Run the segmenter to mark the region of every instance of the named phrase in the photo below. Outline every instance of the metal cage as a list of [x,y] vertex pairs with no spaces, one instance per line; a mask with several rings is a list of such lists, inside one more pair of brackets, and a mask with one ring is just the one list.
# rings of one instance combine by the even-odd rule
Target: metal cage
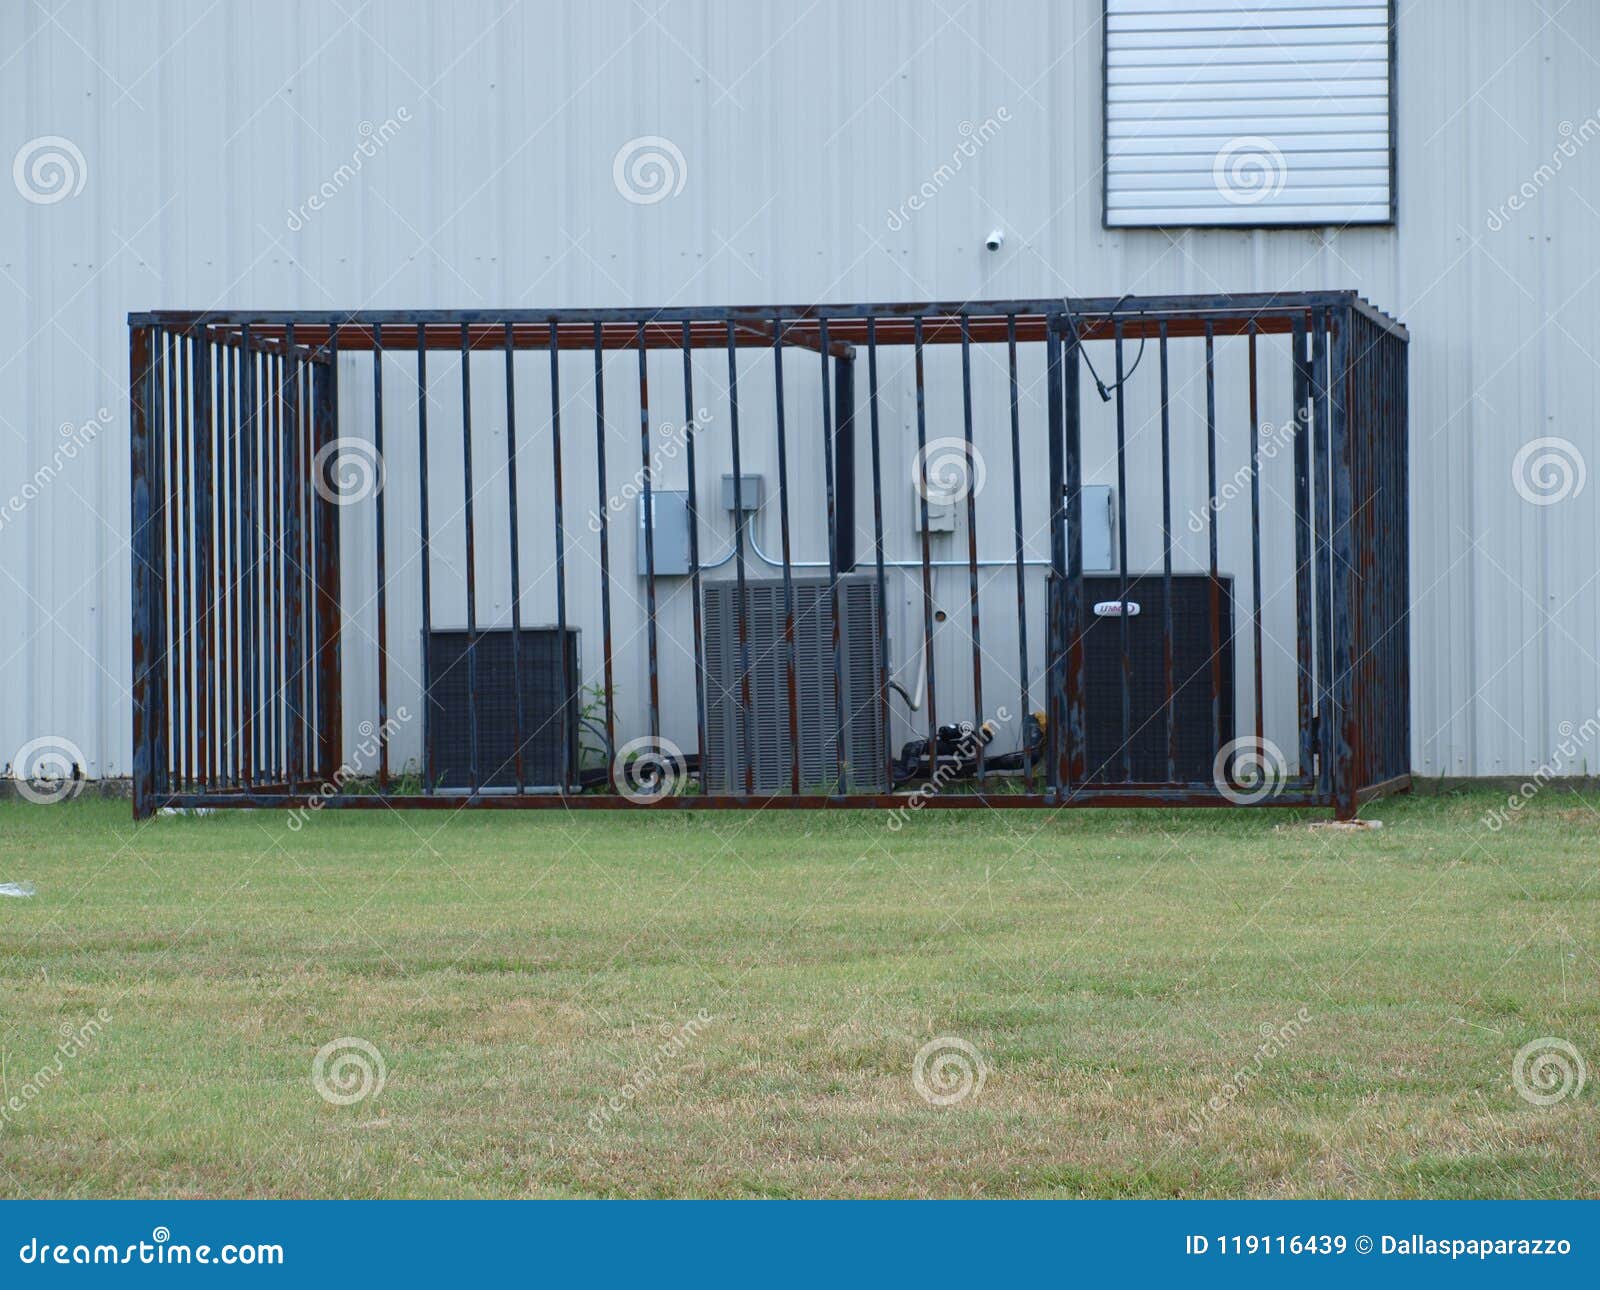
[[[1409,785],[1406,329],[1349,291],[742,308],[147,312],[130,315],[135,818],[163,807],[1010,807],[1265,804],[1332,807],[1345,819],[1368,797]],[[813,660],[812,684],[832,688],[824,782],[804,782],[796,620],[795,583],[822,575],[832,652]],[[846,710],[839,588],[846,578],[876,586],[878,647]],[[709,697],[703,607],[712,580],[730,581],[738,665]],[[1113,491],[1112,570],[1085,570],[1085,472]],[[744,723],[718,792],[698,777],[710,705]],[[782,592],[776,624],[751,657],[750,585],[763,570]],[[687,548],[657,569],[669,500],[681,503]],[[994,710],[1018,702],[1017,750],[999,751]],[[755,759],[776,749],[789,782],[757,789]],[[665,441],[682,447],[686,488],[667,493]],[[929,483],[936,449],[966,473],[944,492]],[[851,773],[849,748],[883,747],[883,771]],[[776,477],[759,506],[747,505],[754,462]],[[842,726],[866,715],[884,738],[851,742]],[[456,741],[451,784],[440,782],[440,731]],[[1210,775],[1194,773],[1179,745],[1215,753]],[[778,696],[754,727],[753,678]],[[1130,584],[1160,608],[1140,624]],[[522,654],[539,646],[537,688]],[[1106,654],[1091,694],[1089,654]],[[446,665],[434,639],[457,633]],[[1176,524],[1183,493],[1202,499]],[[455,671],[448,701],[435,670]]]

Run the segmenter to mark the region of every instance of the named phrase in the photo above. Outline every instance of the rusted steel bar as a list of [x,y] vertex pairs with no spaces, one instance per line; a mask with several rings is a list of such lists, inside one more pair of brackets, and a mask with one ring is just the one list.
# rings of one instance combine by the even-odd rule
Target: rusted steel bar
[[153,814],[156,785],[155,762],[160,691],[156,678],[160,656],[159,612],[162,605],[153,576],[159,556],[155,538],[157,509],[151,500],[161,494],[152,488],[152,476],[159,477],[152,418],[153,389],[151,327],[136,327],[130,333],[129,372],[130,410],[130,482],[131,572],[134,602],[132,625],[132,669],[133,733],[132,788],[134,818],[143,819]]
[[[1172,590],[1172,548],[1168,340],[1167,325],[1162,323],[1158,334],[1162,514],[1163,574],[1163,669],[1164,715],[1167,780],[1177,780],[1176,760],[1175,683]],[[1208,410],[1207,424],[1208,442],[1212,441],[1214,428],[1214,392],[1209,361],[1210,351],[1208,342],[1207,388]]]
[[[552,454],[552,492],[555,546],[558,631],[560,639],[562,710],[561,792],[566,793],[577,781],[577,768],[572,762],[577,699],[570,686],[574,662],[568,626],[568,612],[565,569],[565,544],[559,352],[553,349],[550,355]],[[520,547],[517,524],[516,473],[510,465],[513,602],[516,635],[520,638]],[[520,786],[525,780],[523,744],[526,728],[519,645],[514,652],[514,664],[517,668],[517,780]],[[508,325],[506,360],[507,400],[508,419],[514,415],[514,357]]]
[[[1081,518],[1077,493],[1067,482],[1066,455],[1068,448],[1067,418],[1076,418],[1076,400],[1066,401],[1061,336],[1053,327],[1046,338],[1048,495],[1052,582],[1059,597],[1066,598],[1081,581],[1072,579],[1070,549],[1081,546],[1081,530],[1073,521]],[[1070,682],[1067,666],[1069,639],[1063,615],[1047,596],[1046,705],[1048,799],[1059,802],[1069,779],[1069,740],[1065,718]],[[1068,531],[1063,530],[1064,506]],[[1069,342],[1075,352],[1076,340]]]
[[[390,781],[388,711],[388,633],[386,555],[386,511],[385,490],[380,481],[374,499],[375,521],[374,536],[377,675],[377,712],[378,782],[380,789],[386,789]],[[380,325],[373,329],[373,438],[376,476],[381,482],[384,478],[383,345]]]
[[1132,781],[1132,735],[1131,712],[1132,669],[1127,606],[1128,562],[1127,529],[1128,496],[1127,485],[1124,383],[1123,324],[1118,320],[1114,332],[1115,354],[1115,418],[1116,422],[1119,605],[1118,620],[1121,690],[1121,738],[1120,749],[1124,781]]
[[[874,562],[879,621],[882,631],[887,635],[888,625],[882,497],[883,493],[879,413],[879,395],[877,361],[877,341],[873,322],[869,317],[866,336],[868,368],[869,425],[873,495]],[[879,649],[878,697],[881,725],[884,733],[885,787],[892,788],[894,784],[895,759],[892,751],[888,649],[885,642]]]
[[1306,328],[1303,320],[1292,334],[1293,398],[1295,414],[1293,461],[1294,472],[1297,695],[1299,746],[1299,770],[1302,775],[1316,774],[1313,699],[1315,662],[1313,647],[1312,537],[1310,451],[1312,416]]
[[[521,652],[522,640],[519,505],[516,465],[515,353],[508,325],[505,338],[504,375],[506,422],[506,460],[508,495],[508,545],[510,584],[512,678],[513,688],[513,773],[517,791],[526,791],[525,749],[527,738],[525,690]],[[563,694],[566,686],[565,604],[560,492],[559,410],[560,406],[558,375],[552,370],[552,412],[555,520],[559,630],[562,638]],[[563,731],[565,735],[566,717],[563,706]],[[565,774],[561,786],[571,782]],[[568,770],[563,753],[563,771]]]
[[1014,315],[1008,318],[1007,358],[1014,523],[1014,538],[1018,626],[1020,712],[1024,742],[1023,764],[1025,786],[1031,793],[1034,785],[1034,762],[1032,744],[1029,734],[1032,722],[1029,685],[1028,627],[1026,588],[1022,469],[1022,443],[1020,429],[1020,408],[1016,320]]
[[1254,671],[1255,726],[1256,748],[1265,748],[1264,721],[1263,648],[1261,567],[1260,474],[1257,344],[1256,332],[1252,330],[1248,336],[1249,428],[1252,554],[1252,608]]
[[1063,343],[1062,379],[1064,480],[1067,532],[1065,555],[1067,565],[1065,639],[1066,664],[1064,694],[1065,778],[1076,795],[1087,777],[1087,660],[1083,637],[1086,630],[1082,530],[1082,465],[1080,389],[1081,342],[1072,334]]
[[239,389],[241,405],[242,472],[241,481],[241,524],[244,543],[241,584],[244,623],[241,636],[243,691],[242,715],[243,783],[250,786],[258,782],[259,753],[260,655],[262,625],[259,598],[261,548],[260,499],[263,474],[258,445],[259,431],[256,383],[258,356],[251,348],[248,328],[241,336]]
[[1352,441],[1354,350],[1352,340],[1353,314],[1348,310],[1323,313],[1324,325],[1332,330],[1327,384],[1329,503],[1331,514],[1341,517],[1336,527],[1330,525],[1325,565],[1329,570],[1331,661],[1328,689],[1334,718],[1326,723],[1332,770],[1330,786],[1338,819],[1352,819],[1357,811],[1358,768],[1363,764],[1365,734],[1356,713],[1355,647],[1361,643],[1360,594],[1355,537],[1363,518],[1355,512],[1352,478],[1354,447]]
[[647,358],[643,324],[638,329],[639,426],[644,527],[649,716],[651,740],[657,746],[661,738],[659,668],[654,534],[655,520],[653,489],[653,471],[651,466]]
[[462,452],[465,543],[466,626],[467,632],[466,661],[467,672],[470,787],[475,794],[482,786],[481,747],[482,699],[477,670],[477,616],[472,428],[470,386],[470,352],[471,340],[468,329],[463,325],[461,332]]
[[737,389],[737,340],[735,325],[730,321],[727,326],[728,393],[730,412],[731,454],[734,500],[734,522],[738,652],[740,671],[740,749],[743,781],[747,795],[754,792],[753,705],[749,637],[747,584],[739,413]]
[[[976,454],[973,419],[970,329],[968,320],[963,316],[961,352],[963,405],[963,433],[966,457],[966,507],[969,577],[970,625],[972,652],[976,779],[981,787],[985,777],[985,739],[983,735],[985,713],[982,695],[982,659],[977,540],[976,495]],[[1025,634],[1025,618],[1019,618],[1019,633]]]
[[704,649],[702,588],[699,537],[700,526],[696,456],[696,442],[700,426],[694,398],[692,349],[688,342],[689,323],[683,323],[685,335],[682,356],[682,369],[687,480],[687,504],[689,528],[689,550],[692,604],[693,653],[695,675],[695,702],[698,757],[703,768],[708,746],[706,720],[706,679]]
[[919,314],[914,320],[913,334],[917,439],[917,459],[918,503],[920,510],[924,646],[923,673],[928,714],[928,753],[930,774],[938,769],[938,733],[935,673],[933,581],[929,527],[928,478],[924,349],[922,318]]
[[421,343],[421,328],[419,324],[417,354],[418,459],[419,509],[419,554],[421,593],[422,683],[422,787],[425,794],[434,793],[436,762],[434,754],[434,731],[435,727],[432,664],[431,564],[428,479],[429,467],[427,403],[426,346]]
[[[784,611],[785,674],[790,758],[790,792],[797,796],[801,791],[801,757],[798,710],[797,647],[794,594],[793,589],[786,430],[786,414],[783,381],[783,326],[775,321],[773,331],[776,448],[778,461],[778,482]],[[734,517],[737,525],[742,518],[742,514]]]
[[[341,674],[340,509],[338,494],[329,490],[325,495],[313,493],[317,520],[314,578],[316,590],[316,650],[317,726],[320,737],[320,761],[323,780],[330,782],[336,778],[343,759],[343,714]],[[313,418],[314,462],[319,456],[333,465],[338,440],[337,337],[330,341],[324,365],[308,368],[314,394]]]
[[821,322],[822,427],[827,529],[833,698],[836,721],[834,793],[844,793],[847,787],[845,774],[848,719],[844,689],[839,603],[839,582],[840,570],[835,468],[834,419],[831,397],[830,360],[827,351],[827,321],[824,317]]
[[181,784],[184,778],[185,753],[190,724],[187,718],[183,663],[187,629],[184,619],[183,530],[183,432],[181,415],[182,339],[164,327],[159,332],[162,347],[165,420],[166,498],[168,612],[167,647],[164,669],[167,679],[169,721],[172,727],[169,743],[169,771],[171,783]]
[[1317,678],[1318,788],[1331,801],[1335,785],[1335,752],[1338,735],[1333,689],[1332,608],[1333,597],[1331,492],[1332,468],[1330,441],[1330,376],[1328,368],[1328,319],[1325,312],[1314,309],[1312,321],[1311,382],[1315,415],[1313,439],[1313,490],[1314,496]]
[[595,323],[593,340],[595,428],[601,577],[602,645],[607,770],[608,787],[615,793],[617,770],[617,757],[609,547],[609,503],[606,480],[606,430],[604,404],[604,354],[600,323]]
[[231,778],[234,787],[242,787],[245,782],[244,709],[244,604],[243,587],[244,551],[243,496],[249,477],[242,459],[243,442],[240,373],[241,352],[236,346],[221,350],[227,400],[227,423],[229,467],[226,541],[229,552],[228,576],[224,583],[229,605],[229,658]]
[[[1207,595],[1208,603],[1211,748],[1222,748],[1222,725],[1223,649],[1221,635],[1221,588],[1218,553],[1218,515],[1216,453],[1216,406],[1214,338],[1208,325],[1205,347],[1208,496],[1208,574]],[[1170,623],[1171,599],[1168,593],[1168,614]]]
[[193,414],[196,613],[195,652],[197,663],[197,775],[207,787],[216,785],[215,630],[217,603],[214,556],[215,428],[213,416],[211,346],[203,328],[193,336],[193,369],[191,389]]
[[310,472],[310,463],[304,454],[300,410],[300,362],[294,354],[294,329],[292,323],[284,330],[289,353],[284,359],[283,402],[283,434],[288,446],[289,459],[284,480],[284,492],[288,513],[285,566],[288,594],[286,617],[287,653],[285,663],[285,686],[287,693],[287,729],[288,782],[297,785],[305,780],[304,740],[305,730],[306,653],[303,634],[305,557],[304,482]]

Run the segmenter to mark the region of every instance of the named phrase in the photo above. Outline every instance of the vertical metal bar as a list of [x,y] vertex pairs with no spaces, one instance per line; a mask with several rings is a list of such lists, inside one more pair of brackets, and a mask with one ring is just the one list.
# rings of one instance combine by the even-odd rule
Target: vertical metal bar
[[[376,620],[379,786],[386,790],[390,782],[388,720],[388,649],[385,496],[381,486],[375,495],[375,525],[374,542],[376,591],[375,598]],[[383,357],[382,324],[375,323],[372,328],[373,344],[373,442],[379,470],[383,470]]]
[[431,795],[434,791],[435,764],[432,677],[431,556],[430,549],[428,490],[429,462],[427,431],[426,324],[418,323],[416,330],[417,364],[419,522],[419,551],[421,584],[422,672],[422,717],[423,721],[422,792]]
[[1313,722],[1314,651],[1313,646],[1310,461],[1311,411],[1306,343],[1306,318],[1297,314],[1292,325],[1293,364],[1295,543],[1297,698],[1300,776],[1311,778],[1316,774]]
[[243,761],[242,778],[246,786],[255,786],[259,777],[259,733],[258,722],[259,686],[258,666],[261,622],[258,592],[260,537],[258,502],[262,476],[257,447],[259,431],[257,418],[256,367],[249,325],[240,330],[240,398],[243,411],[241,432],[243,469],[241,491],[242,527],[245,545],[241,577],[245,624],[241,644],[243,656]]
[[182,664],[186,630],[183,614],[183,579],[181,558],[183,543],[183,506],[182,422],[180,412],[181,367],[183,350],[181,338],[164,329],[160,332],[164,362],[165,452],[167,463],[167,490],[165,500],[167,540],[167,656],[165,662],[168,689],[170,781],[176,786],[182,786],[187,727],[185,716],[186,691]]
[[1068,541],[1062,522],[1064,500],[1070,517],[1075,496],[1065,481],[1064,411],[1075,412],[1077,404],[1064,400],[1062,349],[1058,317],[1050,315],[1046,328],[1048,508],[1050,532],[1051,578],[1056,598],[1053,604],[1047,596],[1046,705],[1047,769],[1050,798],[1059,803],[1067,774],[1070,742],[1063,718],[1070,678],[1065,667],[1069,640],[1065,631],[1065,602],[1071,592]]
[[194,500],[195,496],[194,400],[195,342],[192,333],[186,331],[178,337],[180,386],[178,396],[182,421],[181,474],[178,486],[181,502],[179,553],[182,611],[182,667],[184,692],[183,777],[186,788],[192,790],[199,778],[200,719],[197,700],[198,680],[196,663],[198,614],[196,601]]
[[287,530],[287,513],[285,499],[285,464],[287,457],[283,419],[283,358],[281,352],[263,356],[267,372],[270,423],[267,449],[270,454],[270,518],[267,623],[271,638],[267,645],[267,678],[269,758],[272,780],[284,784],[288,778],[285,754],[286,728],[284,715],[285,687],[284,602],[285,545]]
[[130,330],[129,371],[130,413],[130,500],[132,603],[132,688],[133,710],[132,808],[135,821],[150,817],[155,809],[155,755],[159,686],[155,678],[159,656],[159,607],[154,569],[159,558],[153,514],[151,476],[159,473],[155,465],[150,407],[153,390],[151,328],[137,325]]
[[1252,617],[1254,640],[1255,741],[1257,750],[1265,749],[1264,721],[1263,646],[1261,570],[1259,417],[1258,406],[1257,337],[1256,322],[1252,320],[1249,325],[1248,340],[1249,382],[1249,434],[1251,493],[1252,572]]
[[482,786],[480,748],[481,716],[481,695],[478,683],[476,652],[478,640],[477,636],[474,495],[470,385],[470,335],[468,323],[460,327],[464,503],[467,634],[466,661],[467,665],[470,789],[475,796]]
[[[562,640],[562,793],[578,783],[578,767],[574,750],[578,741],[578,697],[573,692],[573,644],[566,628],[566,517],[562,494],[562,335],[557,323],[551,322],[550,327],[550,492],[555,505],[555,627]],[[507,322],[506,335],[509,344],[510,326]]]
[[699,518],[696,449],[696,442],[700,426],[693,395],[692,329],[690,321],[683,321],[681,337],[684,403],[684,433],[687,458],[687,496],[694,655],[697,750],[701,772],[701,790],[705,792],[705,763],[707,749],[703,612],[699,541]]
[[829,585],[834,707],[836,719],[834,792],[846,792],[846,748],[849,725],[843,682],[841,636],[839,606],[839,561],[838,516],[834,462],[834,420],[831,393],[827,319],[819,318],[819,349],[822,383],[822,420],[829,559]]
[[301,783],[304,777],[304,693],[305,672],[302,631],[303,611],[303,481],[309,472],[309,463],[303,459],[299,407],[299,362],[294,353],[294,325],[291,321],[284,328],[283,437],[288,445],[290,462],[283,486],[288,511],[286,575],[289,593],[287,620],[287,713],[288,781],[292,790]]
[[737,627],[740,667],[740,748],[745,794],[754,793],[754,767],[752,682],[750,667],[747,588],[742,495],[742,476],[737,387],[737,352],[735,324],[730,320],[726,325],[731,433],[731,460],[734,485],[734,528],[736,563]]
[[166,470],[167,444],[174,430],[165,417],[169,373],[166,367],[167,348],[163,328],[150,328],[147,334],[149,343],[146,423],[149,428],[147,480],[149,489],[150,523],[148,554],[150,565],[153,624],[150,646],[152,693],[150,715],[152,723],[150,785],[156,795],[167,793],[171,785],[170,758],[173,712],[171,697],[170,653],[172,640],[171,589],[167,579],[171,503],[170,480]]
[[938,769],[938,735],[933,635],[934,607],[929,520],[923,315],[914,315],[913,331],[918,470],[917,474],[921,529],[922,591],[924,627],[924,660],[925,696],[928,708],[928,754],[930,775]]
[[1020,710],[1024,741],[1023,762],[1025,788],[1032,793],[1034,784],[1034,763],[1031,736],[1032,722],[1029,693],[1028,632],[1026,590],[1018,364],[1016,315],[1007,315],[1007,363],[1008,369],[1014,523],[1014,541],[1018,618]]
[[646,592],[646,612],[650,729],[653,746],[660,743],[660,718],[659,664],[657,634],[655,568],[653,474],[651,467],[647,362],[648,356],[644,323],[639,323],[636,332],[639,390],[639,425],[644,514],[646,521],[644,528]]
[[1206,323],[1205,360],[1207,396],[1207,456],[1209,509],[1208,514],[1208,607],[1209,613],[1211,745],[1214,757],[1222,746],[1221,729],[1223,666],[1223,650],[1221,636],[1221,587],[1219,575],[1219,559],[1216,448],[1216,406],[1214,352],[1214,324],[1209,319]]
[[834,528],[838,544],[838,563],[841,574],[854,571],[857,561],[856,506],[855,365],[853,357],[837,355],[831,357],[834,381],[834,463],[837,504],[837,518]]
[[[514,703],[513,767],[517,793],[524,792],[526,787],[525,755],[526,729],[524,679],[521,652],[522,624],[520,606],[521,581],[516,460],[516,427],[514,367],[515,355],[513,326],[508,321],[504,326],[504,338],[509,566],[511,585],[511,645]],[[559,434],[556,430],[554,450],[559,623],[563,666],[563,692],[565,696],[567,657],[565,637],[564,570],[559,477]],[[553,423],[559,425],[559,396],[552,384]],[[564,755],[562,788],[569,784],[567,760]],[[556,348],[551,344],[552,366],[556,360]],[[563,732],[566,733],[566,710],[563,706]]]
[[1332,515],[1331,510],[1332,464],[1330,442],[1330,381],[1327,358],[1330,320],[1325,310],[1317,309],[1313,316],[1311,369],[1316,421],[1313,439],[1313,478],[1316,564],[1317,694],[1319,753],[1318,788],[1325,800],[1332,801],[1335,790],[1337,723],[1334,700],[1333,651]]
[[[315,579],[316,587],[317,650],[316,685],[318,698],[316,712],[323,780],[336,785],[344,752],[341,683],[340,505],[331,490],[327,495],[314,494],[317,515]],[[321,363],[307,368],[314,381],[314,437],[316,454],[331,461],[338,433],[338,329],[331,328]]]
[[213,408],[211,343],[203,326],[194,336],[194,369],[191,390],[193,401],[195,459],[195,558],[197,597],[196,612],[196,645],[199,725],[198,729],[197,770],[205,790],[214,789],[216,777],[215,718],[215,621],[217,604],[214,553],[215,439]]
[[[1172,550],[1168,335],[1167,322],[1163,321],[1158,326],[1160,381],[1160,420],[1163,562],[1163,678],[1167,782],[1171,784],[1177,780],[1172,587]],[[1211,325],[1207,322],[1207,426],[1209,443],[1214,429],[1214,394],[1210,364],[1211,348]]]
[[245,761],[243,707],[244,665],[244,616],[243,577],[244,559],[243,494],[248,478],[242,460],[243,445],[239,350],[230,344],[221,350],[227,400],[230,471],[228,481],[228,520],[229,574],[225,585],[230,607],[229,639],[231,782],[235,788],[243,787]]
[[973,427],[970,318],[964,312],[961,316],[961,349],[963,404],[963,428],[966,457],[966,507],[969,575],[970,625],[972,643],[973,692],[976,778],[981,786],[985,776],[985,714],[982,693],[982,661],[977,542],[976,491],[976,452]]
[[615,695],[613,673],[613,653],[609,551],[609,503],[606,480],[606,440],[603,367],[604,357],[602,324],[597,322],[593,325],[594,381],[597,487],[601,521],[600,544],[603,667],[608,786],[614,793],[616,785]]
[[1124,325],[1119,319],[1114,327],[1116,384],[1115,399],[1118,495],[1119,599],[1118,629],[1121,670],[1121,758],[1124,781],[1132,781],[1131,706],[1132,671],[1127,605],[1127,521],[1128,501],[1126,459],[1124,378]]
[[781,318],[774,318],[773,334],[776,434],[778,461],[778,489],[783,570],[785,659],[790,759],[790,791],[797,796],[801,791],[801,754],[800,750],[796,661],[797,650],[789,509],[785,403],[783,387],[783,324]]
[[[1067,575],[1064,630],[1066,659],[1064,728],[1066,764],[1064,777],[1069,784],[1082,784],[1086,777],[1087,745],[1087,662],[1084,642],[1085,612],[1083,543],[1081,414],[1080,403],[1080,339],[1074,325],[1065,343],[1061,401],[1064,406],[1064,461],[1067,535],[1066,544]],[[1059,510],[1055,525],[1059,530]]]
[[[884,545],[876,332],[876,319],[869,315],[867,322],[869,409],[873,488],[874,559],[881,635],[886,637],[888,632]],[[880,721],[885,741],[885,791],[893,791],[895,784],[895,758],[892,750],[888,651],[881,638],[878,644]]]
[[1363,735],[1356,712],[1355,648],[1363,643],[1355,617],[1359,610],[1355,541],[1357,520],[1352,482],[1354,445],[1351,425],[1357,392],[1352,389],[1356,369],[1352,334],[1354,311],[1346,306],[1324,314],[1325,324],[1332,327],[1331,377],[1327,382],[1329,402],[1328,430],[1331,522],[1327,533],[1330,547],[1326,561],[1332,605],[1329,628],[1332,655],[1329,682],[1334,718],[1326,723],[1332,755],[1332,789],[1338,818],[1349,819],[1356,815],[1359,766]]

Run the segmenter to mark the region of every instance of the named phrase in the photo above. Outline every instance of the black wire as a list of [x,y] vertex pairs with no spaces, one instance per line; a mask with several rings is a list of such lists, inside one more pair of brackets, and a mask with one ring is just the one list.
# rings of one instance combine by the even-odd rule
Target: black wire
[[[1103,402],[1109,402],[1113,393],[1121,388],[1132,376],[1142,360],[1147,338],[1141,334],[1139,348],[1132,366],[1116,382],[1109,386],[1101,379],[1090,358],[1086,349],[1080,348],[1084,361],[1090,372]],[[1113,306],[1110,312],[1113,316],[1123,302],[1130,297],[1125,293]],[[1073,325],[1075,333],[1077,324],[1074,316],[1069,308],[1067,315],[1069,322]],[[1141,309],[1138,316],[1143,317],[1145,311]]]

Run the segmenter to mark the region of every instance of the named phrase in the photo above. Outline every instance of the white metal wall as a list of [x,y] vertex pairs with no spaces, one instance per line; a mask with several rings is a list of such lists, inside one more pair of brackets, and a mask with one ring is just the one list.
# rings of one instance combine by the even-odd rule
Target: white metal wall
[[[0,150],[19,161],[0,201],[0,764],[37,736],[71,739],[97,774],[125,774],[130,750],[125,312],[138,308],[681,304],[1357,287],[1412,328],[1414,762],[1422,773],[1490,774],[1533,769],[1599,706],[1596,487],[1536,470],[1538,438],[1574,470],[1596,462],[1597,252],[1600,12],[1586,5],[1415,0],[1399,5],[1399,227],[1303,231],[1105,231],[1101,219],[1100,4],[1070,3],[582,6],[494,3],[253,6],[72,1],[0,9]],[[683,159],[661,201],[628,200],[614,171],[619,149],[646,135],[668,140]],[[1139,471],[1127,504],[1147,517],[1157,492]],[[980,543],[1004,553],[1010,534],[999,520]],[[1112,463],[1102,456],[1087,480],[1110,483]],[[796,539],[802,554],[822,551],[816,530]],[[67,174],[29,166],[56,151]],[[1007,234],[998,253],[983,247],[992,228]]]

